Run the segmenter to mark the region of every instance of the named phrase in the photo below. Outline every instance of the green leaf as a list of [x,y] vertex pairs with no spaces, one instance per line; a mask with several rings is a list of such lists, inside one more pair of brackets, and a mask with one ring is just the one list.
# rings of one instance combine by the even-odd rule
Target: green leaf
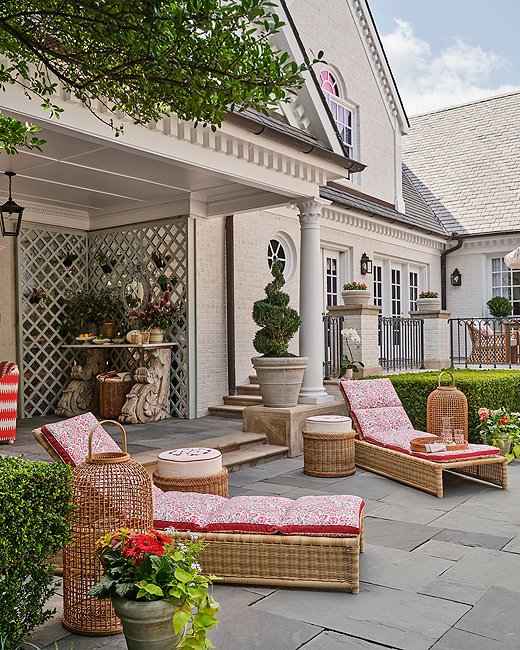
[[181,609],[177,609],[174,614],[173,619],[173,627],[176,634],[179,634],[190,621],[191,619],[191,613],[185,611]]
[[180,567],[176,567],[174,574],[176,579],[183,583],[186,583],[191,581],[193,577],[191,573],[189,573]]

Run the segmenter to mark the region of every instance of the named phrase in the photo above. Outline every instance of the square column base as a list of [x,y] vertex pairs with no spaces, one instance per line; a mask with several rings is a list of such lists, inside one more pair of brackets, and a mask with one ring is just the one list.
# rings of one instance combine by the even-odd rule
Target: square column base
[[299,396],[298,400],[298,404],[313,405],[317,405],[322,404],[329,403],[334,401],[334,397],[330,395],[323,393],[322,395],[314,396]]
[[303,440],[302,433],[306,418],[319,415],[347,415],[345,401],[332,401],[324,404],[312,405],[301,404],[290,408],[271,408],[263,406],[252,406],[244,408],[243,417],[243,432],[262,433],[266,435],[270,444],[289,447],[289,456],[294,457],[303,454]]

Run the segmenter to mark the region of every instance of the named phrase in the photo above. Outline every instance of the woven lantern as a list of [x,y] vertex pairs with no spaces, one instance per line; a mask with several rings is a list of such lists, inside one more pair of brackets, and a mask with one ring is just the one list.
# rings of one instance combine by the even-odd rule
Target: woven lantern
[[119,634],[122,630],[121,622],[116,616],[110,599],[100,600],[89,596],[89,591],[102,575],[101,563],[94,553],[96,541],[101,537],[122,527],[144,532],[153,528],[153,513],[151,479],[143,466],[131,459],[127,451],[125,428],[120,423],[114,422],[121,430],[123,441],[123,452],[92,453],[92,439],[99,425],[112,421],[105,420],[100,422],[90,431],[88,455],[86,461],[73,469],[74,489],[74,503],[77,507],[75,519],[72,524],[72,542],[64,549],[64,597],[63,626],[72,631],[89,635]]
[[[436,389],[430,393],[427,399],[427,432],[441,436],[443,429],[443,418],[447,417],[451,418],[450,429],[463,429],[466,443],[468,439],[468,409],[467,398],[461,391],[456,388],[453,375],[447,371],[442,371],[438,377],[438,385]],[[451,386],[441,386],[441,379],[443,374],[449,374],[451,378]]]

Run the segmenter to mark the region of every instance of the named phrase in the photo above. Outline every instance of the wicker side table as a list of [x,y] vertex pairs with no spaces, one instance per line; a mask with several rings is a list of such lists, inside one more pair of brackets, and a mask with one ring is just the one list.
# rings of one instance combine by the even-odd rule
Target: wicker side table
[[314,433],[302,431],[303,439],[304,473],[311,476],[320,477],[346,477],[354,474],[356,470],[355,465],[355,448],[354,443],[355,431],[340,433]]
[[153,476],[154,485],[165,491],[195,492],[207,494],[214,494],[219,496],[228,497],[228,470],[224,466],[219,473],[213,475],[198,477],[166,477],[159,474],[157,470],[154,471]]

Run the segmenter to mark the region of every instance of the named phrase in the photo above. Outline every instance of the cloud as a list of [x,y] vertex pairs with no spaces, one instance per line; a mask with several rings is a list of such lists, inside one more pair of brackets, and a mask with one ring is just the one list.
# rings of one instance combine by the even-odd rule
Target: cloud
[[479,46],[471,45],[460,39],[454,39],[449,46],[438,52],[433,52],[428,42],[416,36],[410,23],[397,19],[395,30],[381,38],[407,111],[411,115],[480,99],[486,97],[520,89],[518,86],[504,84],[492,86],[493,73],[510,68],[510,62],[492,51],[486,51]]

